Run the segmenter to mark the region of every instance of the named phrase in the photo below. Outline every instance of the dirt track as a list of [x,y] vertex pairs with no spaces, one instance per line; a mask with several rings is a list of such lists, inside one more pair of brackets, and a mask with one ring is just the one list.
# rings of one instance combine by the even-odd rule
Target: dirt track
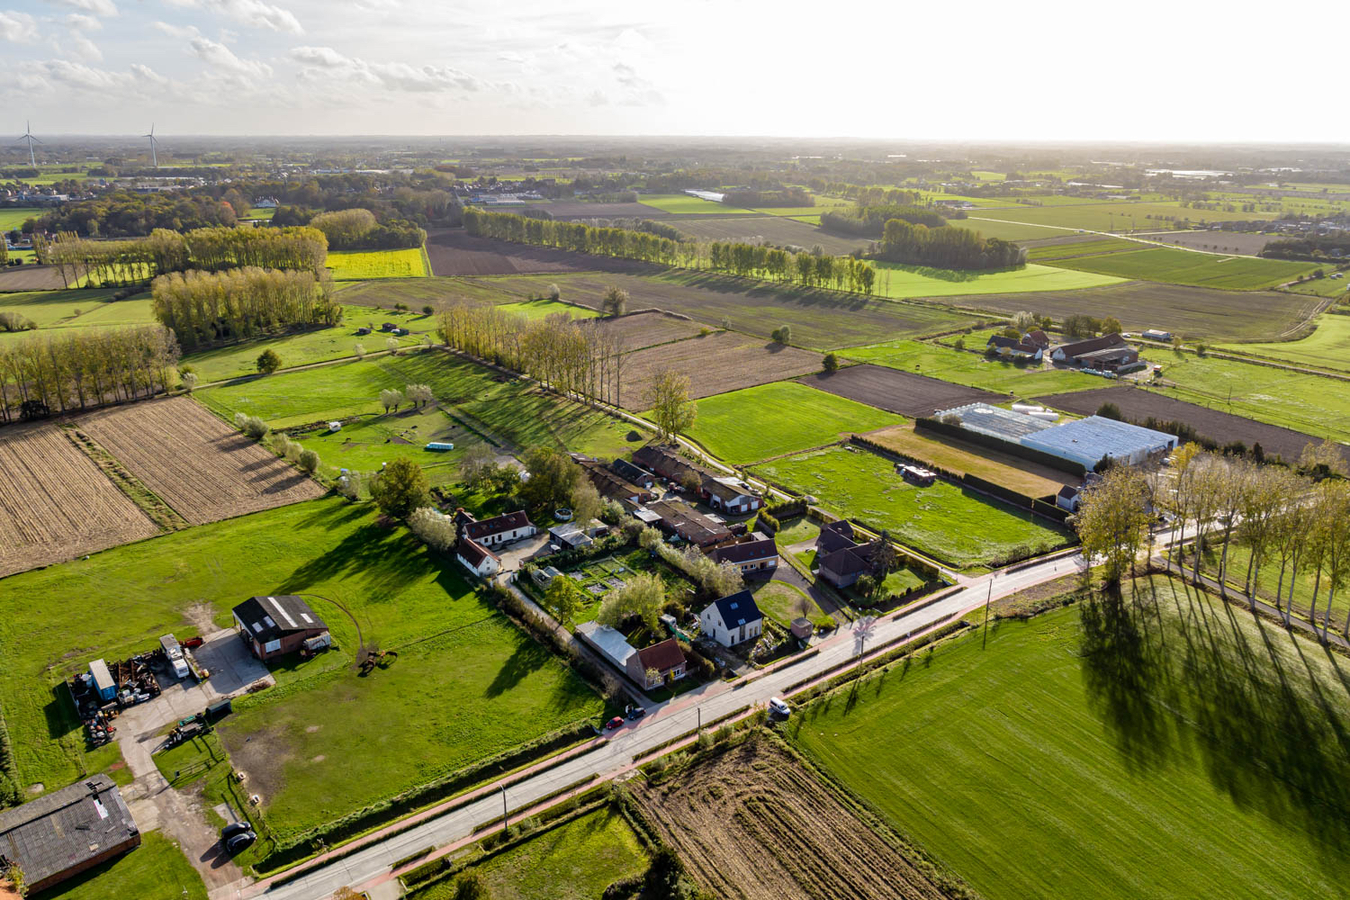
[[634,780],[633,792],[666,840],[672,844],[698,882],[717,897],[747,900],[783,900],[841,898],[888,900],[892,898],[943,898],[951,896],[931,875],[927,862],[917,862],[905,852],[897,839],[877,833],[796,760],[767,740],[752,739],[656,786]]

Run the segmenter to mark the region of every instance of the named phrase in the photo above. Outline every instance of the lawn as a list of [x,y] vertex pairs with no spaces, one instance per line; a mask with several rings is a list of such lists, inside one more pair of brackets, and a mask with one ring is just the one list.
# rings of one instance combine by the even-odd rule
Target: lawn
[[208,895],[204,882],[176,843],[158,831],[142,833],[142,843],[138,848],[96,867],[42,893],[33,895],[38,900],[109,900],[113,898],[135,898],[139,900],[206,900]]
[[[378,472],[385,463],[405,456],[420,464],[432,486],[452,484],[459,482],[458,463],[469,448],[485,442],[479,435],[451,414],[442,409],[425,409],[419,411],[409,410],[393,416],[375,415],[344,424],[340,431],[334,432],[323,425],[311,431],[295,433],[294,437],[306,447],[319,453],[324,471],[336,476],[338,468],[360,472]],[[424,446],[431,441],[453,443],[456,448],[451,451],[427,451]]]
[[274,216],[276,211],[276,207],[268,207],[264,208],[254,207],[250,209],[246,218],[267,220],[271,220]]
[[902,417],[794,382],[777,382],[714,396],[698,401],[698,417],[688,434],[720,459],[733,464],[745,464],[835,442],[846,432],[866,432],[903,423]]
[[575,319],[594,318],[602,315],[599,311],[591,308],[570,303],[548,299],[539,299],[512,303],[500,304],[497,308],[503,312],[521,315],[533,320],[561,314],[570,316]]
[[958,474],[969,474],[1033,497],[1053,497],[1064,484],[1078,485],[1081,479],[1060,471],[976,445],[917,431],[911,423],[870,435],[870,439],[895,452]]
[[789,628],[793,620],[804,614],[817,628],[830,628],[836,624],[834,619],[823,612],[813,599],[793,585],[782,581],[771,580],[752,586],[752,592],[757,605],[763,613],[777,622],[785,628]]
[[20,208],[0,208],[0,231],[7,232],[21,228],[24,222],[30,218],[40,218],[47,210],[40,208]]
[[327,258],[327,267],[332,269],[334,281],[359,281],[388,278],[426,277],[431,274],[425,252],[421,247],[411,249],[360,251],[329,251]]
[[546,443],[593,455],[616,456],[631,448],[626,438],[632,427],[597,411],[546,393],[524,380],[497,381],[497,373],[447,353],[435,349],[392,357],[388,356],[307,369],[196,391],[196,398],[231,421],[237,410],[262,417],[275,428],[315,425],[352,416],[382,413],[379,397],[381,389],[402,389],[411,382],[431,386],[438,404],[450,414],[500,443],[526,447]]
[[781,529],[773,535],[780,550],[795,544],[813,541],[817,538],[820,532],[820,526],[810,519],[803,516],[793,519],[780,520]]
[[855,518],[875,529],[887,529],[898,542],[959,568],[970,568],[1046,550],[1068,542],[1068,532],[1009,506],[989,501],[977,494],[940,480],[929,488],[912,486],[895,473],[893,463],[879,455],[837,447],[778,460],[756,467],[754,472],[796,491],[818,497],[821,505],[845,517]]
[[1053,265],[1069,269],[1119,277],[1230,290],[1256,290],[1273,287],[1293,280],[1318,268],[1318,264],[1238,256],[1224,256],[1174,248],[1157,247],[1126,252],[1056,260]]
[[[601,808],[536,835],[522,843],[471,868],[483,875],[493,900],[533,900],[545,897],[561,900],[597,900],[611,883],[644,872],[648,864],[647,854],[622,815],[607,808]],[[448,880],[411,895],[418,900],[451,900],[456,896],[454,880]]]
[[1096,605],[1059,609],[1026,622],[1006,619],[989,629],[987,645],[979,631],[863,682],[854,691],[797,711],[789,728],[799,745],[909,837],[957,873],[987,900],[1058,897],[1183,900],[1200,897],[1280,898],[1350,896],[1350,758],[1342,747],[1350,701],[1337,665],[1315,645],[1161,578],[1141,584],[1140,606],[1111,616]]
[[667,194],[663,195],[639,195],[639,202],[643,204],[667,213],[678,215],[719,214],[739,214],[754,215],[753,211],[706,200],[686,194]]
[[875,291],[877,296],[897,299],[1073,290],[1114,284],[1124,280],[1115,277],[1034,264],[1029,264],[1016,269],[980,271],[970,270],[950,270],[875,261],[877,272]]
[[1071,370],[1031,366],[1019,367],[1010,362],[986,359],[982,352],[970,352],[983,347],[977,335],[962,335],[970,350],[964,351],[937,344],[908,340],[902,340],[869,346],[850,348],[839,351],[841,357],[907,371],[985,390],[1026,397],[1052,392],[1095,388],[1103,385],[1102,379]]
[[[273,669],[279,685],[235,702],[235,712],[218,729],[236,767],[249,772],[249,789],[262,795],[269,822],[282,835],[309,828],[601,712],[602,702],[589,687],[469,589],[453,561],[438,561],[402,528],[381,526],[373,506],[328,498],[193,528],[0,581],[0,695],[22,785],[42,782],[49,791],[72,782],[87,769],[83,737],[60,680],[98,657],[116,659],[150,648],[166,631],[189,637],[208,619],[227,627],[230,608],[253,594],[301,593],[331,628],[336,649],[306,663],[288,659]],[[363,679],[352,666],[360,642],[402,652],[395,664]],[[39,607],[29,601],[35,595],[49,599]]]
[[34,322],[41,329],[56,327],[74,327],[87,324],[113,325],[138,324],[154,320],[150,313],[150,302],[148,294],[115,302],[111,299],[115,291],[78,289],[74,290],[21,292],[0,294],[0,312],[15,312]]
[[1310,335],[1297,341],[1262,343],[1227,344],[1223,349],[1283,361],[1297,365],[1323,368],[1343,372],[1350,372],[1350,314],[1324,314],[1316,321],[1316,330]]

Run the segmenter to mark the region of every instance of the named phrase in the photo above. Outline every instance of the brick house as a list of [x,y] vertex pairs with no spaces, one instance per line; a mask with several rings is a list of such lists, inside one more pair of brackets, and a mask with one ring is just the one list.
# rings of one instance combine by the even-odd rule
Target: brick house
[[[670,638],[661,642],[637,651],[628,657],[626,661],[627,674],[638,684],[649,689],[684,678],[686,674],[686,660],[675,638]],[[653,669],[657,673],[655,679],[650,679],[647,673]]]
[[307,640],[327,634],[328,628],[303,599],[294,595],[255,596],[234,607],[232,614],[241,636],[255,657],[264,662],[299,650]]

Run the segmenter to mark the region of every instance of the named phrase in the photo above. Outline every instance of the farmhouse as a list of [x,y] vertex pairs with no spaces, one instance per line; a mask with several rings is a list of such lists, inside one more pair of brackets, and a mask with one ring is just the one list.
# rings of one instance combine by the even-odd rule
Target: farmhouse
[[1032,345],[1044,351],[1050,349],[1051,341],[1048,335],[1042,329],[1034,329],[1023,335],[1023,341]]
[[707,550],[708,557],[718,564],[725,563],[735,566],[743,575],[758,572],[770,573],[777,567],[778,555],[776,542],[762,533],[755,532],[720,544]]
[[638,509],[635,514],[639,519],[654,524],[667,534],[673,534],[690,543],[700,547],[706,547],[731,537],[731,532],[723,523],[715,521],[696,511],[686,503],[676,500],[660,500]]
[[762,507],[763,500],[761,495],[742,480],[733,476],[705,478],[700,487],[700,493],[712,508],[734,515],[747,515]]
[[481,578],[487,578],[498,573],[501,569],[501,558],[477,542],[461,535],[455,546],[456,559],[471,572]]
[[1043,348],[1023,338],[1017,339],[1000,335],[993,335],[988,339],[986,349],[1005,359],[1016,359],[1040,361],[1043,355]]
[[881,542],[876,540],[860,545],[855,539],[852,524],[842,520],[822,526],[816,545],[816,559],[819,577],[838,588],[851,587],[863,574],[870,575],[874,573],[874,559]]
[[626,502],[636,504],[654,499],[655,495],[646,488],[630,482],[611,467],[607,467],[597,460],[574,454],[574,459],[581,466],[601,497],[621,503]]
[[686,659],[675,638],[671,638],[637,651],[626,659],[626,672],[637,683],[649,689],[684,678],[686,674]]
[[538,530],[530,521],[524,511],[518,511],[478,521],[470,514],[459,508],[456,512],[456,522],[459,527],[460,537],[473,541],[486,548],[508,544],[535,535]]
[[35,894],[140,845],[140,832],[118,788],[106,774],[95,774],[77,783],[0,814],[0,858],[16,865],[23,872],[28,890]]
[[701,484],[705,478],[714,477],[714,473],[704,467],[683,458],[674,449],[655,444],[648,444],[633,453],[633,462],[660,477],[679,484]]
[[1178,445],[1177,436],[1099,416],[1090,417],[1061,424],[1021,439],[1021,444],[1082,465],[1089,471],[1104,459],[1123,464],[1136,465],[1151,459],[1159,458]]
[[700,621],[703,634],[711,637],[724,647],[730,647],[759,637],[762,633],[763,617],[750,591],[744,590],[716,600],[700,613]]
[[328,627],[301,597],[293,595],[255,596],[234,607],[233,618],[240,631],[241,638],[259,660],[265,661],[297,651],[308,641],[328,634]]
[[1140,364],[1138,351],[1128,345],[1119,333],[1113,333],[1104,336],[1057,346],[1052,353],[1053,362],[1085,368],[1115,372],[1128,370]]

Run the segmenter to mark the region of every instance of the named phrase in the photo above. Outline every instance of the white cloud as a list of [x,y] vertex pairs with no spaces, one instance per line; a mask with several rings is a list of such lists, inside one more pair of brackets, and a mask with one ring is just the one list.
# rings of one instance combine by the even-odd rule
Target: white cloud
[[[259,0],[166,0],[170,5],[182,8],[198,8],[218,13],[243,24],[256,28],[294,34],[303,34],[304,30],[293,13],[282,7]],[[77,2],[88,2],[88,0],[77,0]]]
[[21,12],[13,12],[0,10],[0,39],[11,42],[22,43],[32,42],[37,36],[36,22],[32,16]]
[[71,13],[66,16],[64,20],[65,24],[70,28],[76,30],[89,32],[101,30],[103,26],[102,20],[89,15],[78,13]]
[[486,82],[471,74],[451,66],[437,65],[416,66],[401,62],[385,63],[369,62],[359,58],[346,56],[330,47],[304,47],[292,48],[290,58],[308,67],[300,76],[309,80],[321,79],[325,73],[332,77],[341,77],[394,91],[418,93],[453,92],[476,92],[487,88],[513,92],[519,90],[514,84]]
[[58,5],[105,17],[114,17],[118,15],[118,10],[112,0],[48,0]]
[[147,67],[134,64],[127,73],[114,72],[89,66],[82,63],[59,59],[52,59],[40,64],[45,75],[50,81],[80,91],[87,91],[96,93],[137,91],[147,86],[164,85],[164,80]]
[[87,62],[97,62],[102,61],[103,55],[100,49],[88,38],[80,34],[70,34],[62,41],[61,50],[68,56]]
[[250,81],[272,77],[272,68],[264,63],[254,60],[245,60],[238,57],[225,45],[197,35],[188,42],[192,52],[216,73],[243,79]]
[[171,37],[186,39],[190,39],[200,35],[200,31],[194,26],[177,26],[162,21],[158,21],[153,24],[155,29]]

